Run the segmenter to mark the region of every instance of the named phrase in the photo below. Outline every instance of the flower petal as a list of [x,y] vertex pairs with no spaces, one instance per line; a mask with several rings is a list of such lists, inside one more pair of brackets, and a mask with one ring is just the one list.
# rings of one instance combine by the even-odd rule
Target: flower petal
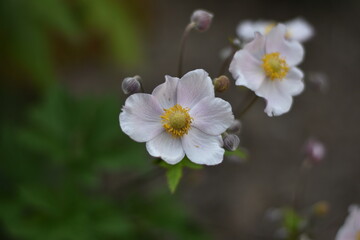
[[175,105],[177,100],[177,92],[178,78],[166,75],[165,78],[166,79],[165,83],[159,85],[153,90],[152,95],[156,97],[159,102],[161,106],[161,107],[166,109],[171,107]]
[[146,146],[147,150],[151,156],[156,157],[160,157],[166,162],[170,164],[175,164],[179,162],[184,158],[185,154],[182,145],[181,140],[182,139],[173,137],[168,133],[164,131],[160,134],[151,140],[146,143]]
[[155,97],[149,94],[138,93],[132,95],[128,97],[122,110],[119,116],[120,125],[123,132],[130,136],[129,137],[138,142],[145,142],[150,140],[159,134],[164,130],[162,126],[160,116],[164,113],[160,105]]
[[245,40],[249,40],[254,38],[254,33],[255,31],[253,22],[249,21],[242,21],[237,27],[236,31],[238,36],[245,39]]
[[295,41],[290,41],[285,39],[286,32],[286,28],[284,24],[279,24],[271,30],[267,36],[266,43],[266,53],[268,53],[279,52],[281,56],[285,58],[286,61],[289,66],[293,66],[297,65],[302,61],[304,54],[304,50],[302,46],[299,42]]
[[285,113],[289,111],[292,104],[292,99],[291,95],[285,92],[283,92],[280,86],[281,82],[277,80],[273,81],[274,80],[267,79],[255,93],[259,96],[265,98],[267,103],[266,106],[265,111],[270,117],[273,116],[277,116]]
[[280,81],[280,87],[284,93],[285,92],[286,92],[292,96],[295,96],[301,93],[304,89],[304,84],[303,79],[304,75],[302,71],[299,69],[295,67],[291,68],[284,79]]
[[290,39],[297,41],[302,42],[309,40],[314,34],[314,30],[313,28],[308,22],[301,18],[297,18],[293,20],[286,23],[286,25]]
[[192,128],[187,135],[183,136],[182,140],[182,144],[185,152],[188,158],[193,162],[199,164],[211,165],[215,165],[221,163],[223,159],[224,154],[224,150],[221,146],[221,141],[220,136],[212,136],[205,133],[195,128]]
[[274,24],[272,21],[258,21],[254,22],[250,21],[244,21],[238,25],[237,30],[236,30],[239,37],[246,39],[244,40],[249,40],[254,39],[254,33],[257,32],[264,34],[266,33],[266,28],[271,25]]
[[245,45],[244,48],[246,50],[256,58],[260,60],[261,60],[265,53],[265,45],[266,39],[261,33],[257,32],[255,32],[254,35],[255,36],[254,40]]
[[205,97],[193,107],[190,111],[190,115],[193,119],[192,127],[194,127],[202,131],[207,134],[212,135],[219,135],[225,132],[228,127],[233,123],[234,117],[232,113],[231,105],[227,102],[219,98]]
[[187,73],[179,80],[177,92],[177,103],[184,107],[192,108],[193,106],[203,98],[209,96],[215,96],[214,91],[214,87],[210,78],[207,72],[201,69],[197,69]]
[[235,55],[230,65],[229,70],[232,74],[233,78],[236,79],[236,85],[241,86],[245,86],[250,89],[254,90],[258,89],[261,85],[265,78],[265,74],[261,66],[261,61],[257,59],[253,56],[246,50],[239,50]]

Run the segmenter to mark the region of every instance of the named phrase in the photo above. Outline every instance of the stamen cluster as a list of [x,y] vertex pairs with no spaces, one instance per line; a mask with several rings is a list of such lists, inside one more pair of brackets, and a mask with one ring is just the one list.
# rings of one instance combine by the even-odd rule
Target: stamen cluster
[[171,134],[174,137],[181,137],[184,135],[186,135],[191,127],[192,119],[189,113],[189,108],[183,108],[181,105],[177,104],[172,107],[167,109],[164,109],[164,114],[160,116],[162,120],[163,126],[167,132]]
[[275,52],[273,53],[265,54],[262,59],[263,63],[262,66],[265,72],[266,76],[270,78],[271,80],[280,79],[280,80],[284,78],[287,74],[289,70],[289,66],[287,64],[285,59],[281,58],[280,59],[280,54],[279,52]]

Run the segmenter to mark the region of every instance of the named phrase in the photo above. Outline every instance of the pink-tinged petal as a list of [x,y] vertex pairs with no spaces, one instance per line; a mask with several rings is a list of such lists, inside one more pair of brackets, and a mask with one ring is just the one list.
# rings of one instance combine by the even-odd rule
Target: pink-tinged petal
[[301,42],[304,42],[310,39],[314,34],[314,30],[313,28],[308,22],[301,18],[297,18],[293,20],[286,23],[286,26],[288,30],[288,34],[290,39]]
[[299,42],[295,41],[290,41],[285,38],[287,29],[286,29],[285,25],[281,24],[279,24],[271,30],[267,36],[266,43],[266,53],[270,53],[279,52],[280,54],[286,61],[289,66],[295,66],[299,64],[303,59],[304,55],[304,50],[302,46]]
[[155,97],[149,94],[138,93],[132,95],[128,97],[122,110],[119,117],[120,124],[122,131],[126,133],[129,137],[138,142],[145,142],[150,140],[162,132],[164,129],[162,126],[160,116],[164,113],[160,105]]
[[303,77],[304,77],[303,72],[299,69],[295,67],[291,68],[284,79],[279,82],[282,92],[285,92],[292,96],[294,96],[298,95],[304,90],[304,86]]
[[212,81],[207,72],[201,69],[197,69],[187,73],[179,80],[177,92],[177,103],[184,107],[192,108],[193,106],[203,98],[209,96],[215,97],[214,91],[214,87]]
[[248,51],[244,50],[240,50],[235,54],[233,59],[230,65],[229,70],[236,81],[236,85],[240,86],[244,86],[254,91],[258,89],[266,78],[263,68],[261,66],[262,62],[251,55]]
[[266,106],[265,111],[270,117],[273,116],[277,116],[285,113],[289,111],[291,107],[292,103],[292,98],[290,94],[282,92],[281,88],[280,87],[280,82],[276,80],[275,81],[267,79],[262,85],[255,93],[259,96],[265,98],[266,102]]
[[219,98],[205,97],[193,107],[190,111],[190,115],[193,119],[192,127],[194,127],[210,135],[219,135],[225,132],[228,127],[233,123],[234,117],[232,113],[231,105],[227,102]]
[[177,101],[177,92],[178,78],[166,75],[165,78],[166,79],[165,83],[159,85],[153,90],[152,95],[156,97],[159,102],[161,106],[161,107],[166,109],[171,107],[175,105]]
[[265,53],[265,47],[266,39],[263,35],[258,32],[255,32],[254,35],[255,36],[254,40],[245,45],[244,48],[246,50],[257,59],[261,60]]
[[244,21],[239,24],[236,30],[238,36],[245,39],[246,40],[250,40],[254,38],[254,32],[256,31],[254,25],[254,23],[250,21]]
[[193,162],[199,164],[211,165],[215,165],[221,163],[223,159],[224,154],[224,150],[221,146],[221,142],[219,136],[215,136],[209,135],[193,127],[186,136],[185,134],[182,138],[182,144],[185,152],[188,158]]
[[175,164],[179,162],[184,158],[185,154],[182,145],[181,140],[182,139],[173,137],[168,133],[164,131],[160,134],[151,140],[146,143],[146,146],[147,150],[151,156],[155,157],[159,157],[169,164]]
[[349,208],[349,214],[345,221],[344,225],[340,228],[335,238],[335,240],[350,240],[354,239],[357,240],[358,235],[360,231],[360,209],[359,207],[355,205],[351,205]]

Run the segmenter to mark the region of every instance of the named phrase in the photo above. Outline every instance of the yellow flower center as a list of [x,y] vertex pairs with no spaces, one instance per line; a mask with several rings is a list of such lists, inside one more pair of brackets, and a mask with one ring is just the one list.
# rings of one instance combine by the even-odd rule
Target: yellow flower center
[[358,231],[356,237],[356,239],[354,240],[360,240],[360,231]]
[[262,66],[265,72],[266,76],[270,78],[272,80],[278,79],[280,80],[284,78],[287,74],[289,70],[289,68],[285,60],[286,59],[280,58],[280,53],[276,52],[273,53],[265,54],[262,59],[263,63]]
[[167,132],[171,134],[174,137],[180,137],[188,133],[189,129],[191,128],[191,124],[193,119],[190,116],[188,112],[189,110],[188,108],[184,108],[178,104],[177,104],[172,107],[164,110],[165,111],[163,115],[161,115],[163,126]]

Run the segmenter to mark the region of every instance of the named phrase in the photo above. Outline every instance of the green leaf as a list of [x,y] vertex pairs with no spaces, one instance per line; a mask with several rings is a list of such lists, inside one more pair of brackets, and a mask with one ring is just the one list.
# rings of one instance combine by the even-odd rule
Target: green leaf
[[236,156],[242,159],[246,159],[248,158],[248,154],[247,154],[245,149],[241,148],[239,148],[234,151],[225,151],[225,156]]
[[285,228],[291,237],[289,238],[292,239],[296,239],[296,237],[299,233],[302,220],[302,218],[291,208],[288,208],[284,209],[284,221],[283,223]]
[[191,161],[186,157],[180,162],[184,165],[183,166],[193,169],[202,169],[203,167],[204,166],[194,163]]
[[181,163],[181,162],[179,163],[170,167],[167,167],[167,170],[166,174],[169,188],[172,194],[173,193],[174,193],[179,183],[182,176],[182,173],[183,167]]

